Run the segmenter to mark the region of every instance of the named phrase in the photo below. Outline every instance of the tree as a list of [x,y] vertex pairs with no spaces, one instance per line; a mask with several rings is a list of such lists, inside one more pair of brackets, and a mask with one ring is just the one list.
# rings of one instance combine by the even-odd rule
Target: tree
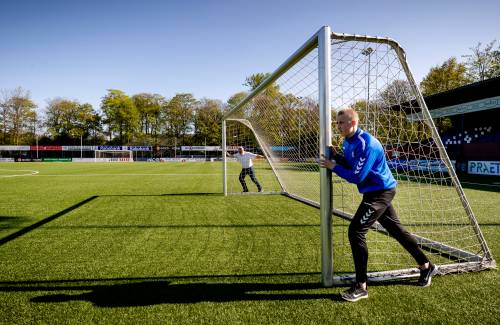
[[195,133],[194,132],[195,139],[195,143],[205,143],[208,145],[220,145],[221,141],[222,102],[211,99],[202,99],[195,113],[194,121]]
[[107,95],[103,97],[101,104],[101,108],[105,116],[105,121],[108,125],[108,129],[110,134],[110,138],[112,138],[113,132],[117,132],[120,143],[124,143],[124,139],[128,143],[130,143],[131,139],[137,132],[139,125],[139,113],[134,103],[134,101],[121,90],[109,89]]
[[146,93],[142,93],[133,96],[132,99],[139,113],[140,132],[144,135],[153,137],[156,141],[160,133],[161,122],[161,111],[162,107],[165,103],[165,99],[162,95]]
[[228,99],[227,103],[224,108],[224,111],[227,111],[233,108],[243,100],[248,94],[247,92],[241,91],[243,92],[239,92],[233,95]]
[[420,84],[421,90],[424,96],[427,96],[446,91],[468,84],[471,80],[467,75],[467,70],[465,64],[457,62],[456,58],[452,57],[446,61],[440,66],[433,67]]
[[270,76],[270,73],[255,73],[257,74],[253,74],[245,79],[245,81],[243,85],[249,88],[251,92],[252,91],[255,90],[266,78]]
[[180,138],[184,139],[187,134],[192,131],[194,110],[197,102],[191,93],[178,93],[167,103],[164,111],[166,128],[165,129],[166,135],[172,137],[176,140]]
[[12,143],[18,145],[23,141],[30,142],[34,137],[34,130],[33,126],[36,125],[37,118],[36,105],[30,98],[30,93],[20,87],[13,90],[2,90],[3,98],[0,103],[1,109],[0,119],[2,130],[2,139],[3,143]]
[[0,144],[7,144],[8,142],[8,132],[10,128],[9,117],[9,107],[8,103],[9,99],[9,91],[6,89],[2,89],[0,92],[1,96],[0,101],[0,127],[1,131],[0,138]]
[[44,124],[47,128],[52,140],[61,143],[77,143],[82,139],[86,139],[92,135],[96,139],[97,133],[101,130],[100,121],[100,116],[89,103],[81,104],[77,101],[60,98],[54,98],[48,102],[45,112],[45,120]]
[[55,98],[48,101],[48,105],[45,109],[45,125],[49,134],[54,141],[59,141],[63,142],[68,140],[70,137],[70,132],[76,121],[76,116],[78,112],[78,102],[60,98]]
[[[243,85],[248,87],[251,91],[255,90],[261,83],[271,75],[270,73],[257,73],[255,74],[250,75],[252,76],[247,77]],[[279,86],[273,83],[267,87],[264,93],[265,94],[270,96],[271,97],[276,98],[279,93]]]
[[88,118],[86,121],[86,125],[88,134],[87,138],[93,142],[94,143],[104,143],[103,133],[102,116],[89,104],[83,104],[83,106],[90,106],[91,109],[92,107],[92,114]]
[[388,84],[386,88],[384,89],[378,94],[375,97],[376,100],[382,100],[382,106],[389,107],[394,105],[398,105],[402,103],[409,102],[415,98],[414,92],[411,88],[411,86],[409,82],[405,80],[394,80],[392,83]]
[[102,127],[100,123],[101,118],[98,112],[94,110],[91,104],[86,103],[84,104],[78,104],[77,109],[76,120],[73,127],[70,132],[73,139],[87,139],[91,137],[95,140],[97,139],[98,135],[102,130]]
[[468,76],[474,81],[481,81],[498,76],[500,76],[500,44],[495,48],[496,39],[484,46],[484,50],[482,47],[482,43],[479,42],[475,47],[471,47],[472,54],[464,55],[462,56],[467,59],[465,64]]

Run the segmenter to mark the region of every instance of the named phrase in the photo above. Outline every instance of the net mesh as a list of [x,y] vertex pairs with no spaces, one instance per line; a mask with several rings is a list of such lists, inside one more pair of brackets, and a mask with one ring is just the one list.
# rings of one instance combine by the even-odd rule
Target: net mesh
[[109,161],[133,161],[133,156],[132,151],[128,150],[96,150],[95,153],[95,158],[98,159],[103,159]]
[[[435,135],[433,122],[423,112],[417,100],[418,89],[413,80],[407,73],[395,49],[387,42],[364,40],[352,40],[333,37],[331,44],[331,108],[333,121],[338,110],[348,107],[354,107],[360,116],[360,127],[377,137],[385,149],[386,157],[392,172],[398,183],[397,194],[393,204],[404,226],[413,233],[432,261],[438,264],[447,264],[454,267],[450,271],[471,270],[460,267],[461,263],[482,261],[486,246],[460,185],[450,173],[451,164]],[[270,176],[261,185],[319,204],[320,177],[317,161],[319,154],[318,49],[315,48],[267,87],[254,96],[252,100],[226,117],[228,145],[243,145],[266,156],[268,161],[261,161]],[[354,271],[351,251],[347,235],[349,219],[355,212],[361,201],[361,196],[354,185],[334,175],[333,180],[333,207],[343,218],[335,217],[333,224],[334,258],[335,272],[349,273]],[[376,226],[381,231],[370,231],[367,236],[369,251],[369,272],[386,271],[413,268],[416,262],[396,241],[385,234],[382,226]],[[343,140],[332,125],[332,145],[340,149]],[[228,176],[228,192],[238,192],[238,184],[229,185],[232,176]]]

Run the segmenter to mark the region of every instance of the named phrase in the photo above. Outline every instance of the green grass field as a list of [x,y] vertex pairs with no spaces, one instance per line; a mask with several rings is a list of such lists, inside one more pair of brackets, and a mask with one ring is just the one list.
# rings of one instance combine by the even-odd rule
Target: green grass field
[[[140,323],[183,324],[204,323],[343,324],[354,323],[391,324],[496,324],[500,323],[500,278],[497,270],[437,277],[430,288],[420,289],[410,282],[371,285],[370,298],[353,304],[341,301],[338,295],[345,287],[322,288],[320,284],[319,241],[319,213],[316,209],[279,195],[222,196],[221,165],[217,163],[129,163],[104,164],[52,163],[1,163],[0,168],[0,324],[45,323]],[[488,243],[496,258],[500,253],[499,214],[496,207],[500,201],[500,192],[494,189],[465,188],[466,192]]]

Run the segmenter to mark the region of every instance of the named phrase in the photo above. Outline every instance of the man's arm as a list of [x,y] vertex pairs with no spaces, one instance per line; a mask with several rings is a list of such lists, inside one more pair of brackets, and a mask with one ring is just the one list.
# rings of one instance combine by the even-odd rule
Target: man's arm
[[337,163],[332,169],[336,174],[351,183],[358,184],[364,181],[367,176],[371,170],[375,161],[376,157],[376,153],[373,149],[368,146],[363,148],[359,145],[356,149],[355,156],[356,158],[353,165],[352,169],[345,168],[345,167]]

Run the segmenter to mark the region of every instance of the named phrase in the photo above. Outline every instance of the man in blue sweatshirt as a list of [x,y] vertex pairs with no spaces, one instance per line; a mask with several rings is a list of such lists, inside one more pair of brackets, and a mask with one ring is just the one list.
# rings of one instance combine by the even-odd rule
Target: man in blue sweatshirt
[[336,154],[333,161],[322,158],[320,162],[321,167],[328,168],[341,177],[349,182],[357,185],[359,192],[363,194],[363,199],[350,224],[348,234],[354,260],[356,275],[356,282],[353,287],[340,295],[343,299],[349,301],[357,301],[364,298],[368,298],[367,283],[367,271],[368,251],[365,236],[370,227],[377,221],[411,254],[418,264],[420,269],[420,277],[417,284],[423,287],[430,286],[432,276],[437,273],[437,267],[431,263],[419,247],[415,239],[401,224],[391,203],[396,193],[395,189],[397,184],[387,164],[383,147],[375,137],[358,127],[359,118],[357,113],[354,109],[348,108],[338,112],[336,122],[339,133],[345,137],[343,144],[343,155]]

